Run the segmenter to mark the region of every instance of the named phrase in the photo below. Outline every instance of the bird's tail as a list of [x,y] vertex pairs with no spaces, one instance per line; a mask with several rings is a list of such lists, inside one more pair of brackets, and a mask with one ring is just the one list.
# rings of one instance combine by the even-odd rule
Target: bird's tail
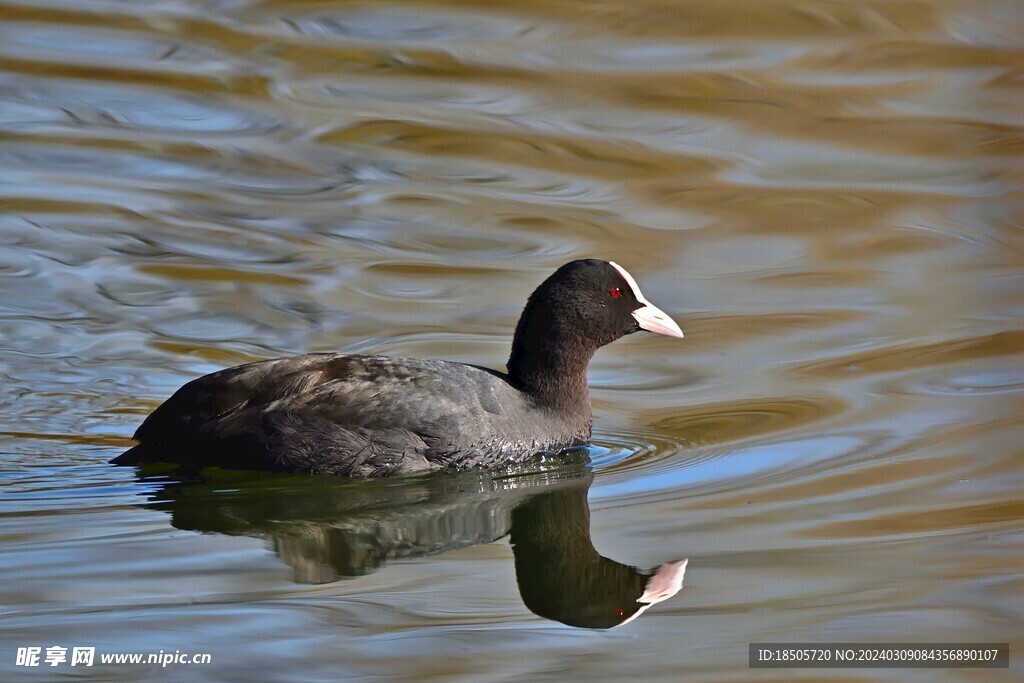
[[136,445],[110,461],[112,464],[125,465],[137,464],[144,461],[144,456],[143,447],[140,445]]

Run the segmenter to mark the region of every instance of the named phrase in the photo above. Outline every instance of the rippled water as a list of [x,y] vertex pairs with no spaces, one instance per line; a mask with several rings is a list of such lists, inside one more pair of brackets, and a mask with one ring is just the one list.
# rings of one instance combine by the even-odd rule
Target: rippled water
[[[0,418],[3,486],[0,490],[0,670],[23,678],[81,673],[67,665],[44,672],[15,666],[18,646],[95,646],[98,652],[211,652],[212,665],[99,667],[86,672],[96,680],[556,679],[819,680],[821,671],[747,670],[749,641],[1009,641],[1015,654],[1024,644],[1024,468],[1024,290],[1021,87],[1024,16],[1019,2],[660,0],[544,3],[409,2],[0,0]],[[293,353],[336,349],[450,359],[501,367],[525,295],[556,266],[575,257],[611,257],[632,270],[650,298],[682,322],[685,341],[635,335],[601,351],[590,369],[596,425],[590,464],[551,464],[532,474],[364,483],[226,473],[143,472],[108,465],[145,414],[187,379],[229,364]],[[645,570],[689,557],[684,590],[628,624],[608,631],[575,628],[529,603],[586,591],[585,561]],[[967,680],[965,670],[831,670],[841,680]],[[602,603],[594,596],[565,600],[570,611]],[[987,671],[984,680],[1020,676],[1017,655],[1010,671]],[[531,584],[547,565],[563,582]]]

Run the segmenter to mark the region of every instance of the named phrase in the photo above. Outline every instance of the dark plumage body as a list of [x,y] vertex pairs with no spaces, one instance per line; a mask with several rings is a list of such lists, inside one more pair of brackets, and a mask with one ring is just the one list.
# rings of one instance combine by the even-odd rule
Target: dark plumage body
[[418,473],[450,468],[488,467],[523,461],[542,451],[556,451],[585,444],[589,440],[592,417],[586,383],[587,364],[598,347],[643,327],[664,334],[682,336],[674,322],[643,298],[630,275],[616,265],[602,261],[575,261],[559,269],[531,295],[516,330],[507,373],[453,362],[335,353],[316,354],[256,362],[212,373],[184,385],[146,419],[134,436],[141,443],[113,461],[120,464],[160,460],[282,471],[306,471],[354,477],[372,477]]
[[[591,416],[588,402],[584,411],[552,414],[544,405],[523,399],[505,376],[483,368],[443,361],[325,353],[257,362],[212,373],[186,384],[146,420],[134,436],[142,445],[128,452],[158,449],[183,460],[283,471],[312,471],[358,477],[416,473],[453,466],[470,467],[520,461],[540,451],[585,444],[590,434]],[[519,434],[519,426],[527,423],[544,427],[530,434]]]

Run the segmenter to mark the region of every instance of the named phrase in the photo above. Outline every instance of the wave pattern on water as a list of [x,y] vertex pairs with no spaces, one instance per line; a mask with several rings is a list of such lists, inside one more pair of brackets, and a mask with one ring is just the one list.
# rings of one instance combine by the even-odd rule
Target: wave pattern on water
[[[325,3],[318,0],[0,1],[0,445],[0,546],[8,576],[0,600],[10,607],[3,642],[76,645],[83,632],[111,651],[170,649],[212,651],[224,667],[192,672],[212,679],[404,675],[410,668],[452,677],[550,677],[559,670],[594,679],[735,678],[749,641],[958,639],[965,633],[1020,645],[1021,458],[1024,364],[1021,204],[1020,5],[1011,1],[957,2],[699,0]],[[333,350],[437,357],[501,368],[524,298],[555,266],[576,257],[610,257],[633,271],[650,297],[682,322],[684,341],[631,336],[600,352],[590,368],[595,427],[587,518],[596,548],[625,562],[648,567],[689,555],[687,589],[613,636],[569,630],[532,616],[513,594],[516,578],[507,541],[453,544],[445,554],[397,559],[375,573],[340,582],[312,553],[336,521],[275,542],[237,527],[304,517],[317,485],[301,478],[267,482],[210,478],[205,488],[105,465],[150,410],[186,380],[227,365],[305,351]],[[502,496],[453,514],[447,498],[430,514],[415,480],[372,489],[398,519],[387,537],[399,548],[467,526],[462,540],[501,535]],[[228,533],[173,521],[174,495],[201,520],[215,508],[236,526]],[[247,495],[278,502],[270,521],[241,506]],[[958,680],[956,672],[902,670],[899,679]],[[511,473],[488,496],[532,479]],[[287,563],[322,585],[296,585]],[[359,496],[340,484],[325,499]]]

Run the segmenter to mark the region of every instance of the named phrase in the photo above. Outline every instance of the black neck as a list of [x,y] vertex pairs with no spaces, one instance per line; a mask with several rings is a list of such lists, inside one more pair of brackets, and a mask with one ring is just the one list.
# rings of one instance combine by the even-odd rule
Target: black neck
[[529,316],[529,306],[517,326],[509,360],[507,365],[510,378],[519,389],[527,393],[539,403],[557,409],[582,410],[585,405],[589,413],[589,398],[587,388],[587,367],[597,348],[596,343],[569,326],[559,326],[555,320],[539,311]]

